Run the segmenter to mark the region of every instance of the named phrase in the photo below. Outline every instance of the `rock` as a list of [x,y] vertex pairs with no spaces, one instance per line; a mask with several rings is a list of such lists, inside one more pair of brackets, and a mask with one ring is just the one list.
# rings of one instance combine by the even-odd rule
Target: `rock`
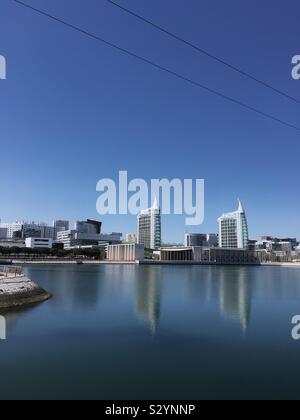
[[0,277],[0,309],[5,308],[10,308],[24,306],[28,305],[42,302],[47,300],[51,298],[51,294],[42,289],[28,278],[24,276],[19,276],[15,277],[8,277],[6,278]]

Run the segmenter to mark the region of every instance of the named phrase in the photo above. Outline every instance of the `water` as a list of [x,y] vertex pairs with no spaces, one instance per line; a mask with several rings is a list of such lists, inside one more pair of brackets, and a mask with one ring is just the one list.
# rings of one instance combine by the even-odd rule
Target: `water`
[[151,399],[300,398],[300,342],[291,339],[291,318],[300,312],[300,269],[272,267],[131,266],[28,266],[25,270],[27,275],[54,295],[53,299],[43,304],[7,314],[7,341],[0,341],[0,399],[33,399]]

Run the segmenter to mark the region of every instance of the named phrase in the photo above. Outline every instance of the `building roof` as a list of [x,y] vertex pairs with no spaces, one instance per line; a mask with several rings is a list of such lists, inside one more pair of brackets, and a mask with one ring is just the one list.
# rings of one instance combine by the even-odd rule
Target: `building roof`
[[155,196],[153,205],[151,209],[154,210],[158,210],[160,209],[158,201],[156,196]]
[[237,211],[233,212],[225,213],[217,220],[220,221],[225,218],[236,218],[238,214],[245,214],[245,210],[240,199],[238,199],[238,207]]
[[238,200],[239,206],[237,212],[240,213],[245,213],[244,207],[243,206],[239,198]]

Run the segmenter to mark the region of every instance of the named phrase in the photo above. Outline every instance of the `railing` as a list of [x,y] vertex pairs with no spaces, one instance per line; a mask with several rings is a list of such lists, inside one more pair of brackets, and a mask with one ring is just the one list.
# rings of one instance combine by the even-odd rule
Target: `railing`
[[0,280],[1,278],[1,277],[5,277],[21,275],[22,273],[22,267],[18,266],[1,266],[0,264]]

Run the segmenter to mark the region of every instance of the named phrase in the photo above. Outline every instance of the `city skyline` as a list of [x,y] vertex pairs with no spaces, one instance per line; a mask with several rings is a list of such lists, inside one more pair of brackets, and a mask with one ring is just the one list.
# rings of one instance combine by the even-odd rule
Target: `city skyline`
[[[122,234],[123,241],[128,237],[135,236],[137,243],[139,239],[139,231],[140,217],[144,215],[151,219],[152,212],[155,217],[159,217],[159,235],[161,244],[183,244],[190,247],[192,239],[186,239],[190,235],[200,236],[199,240],[195,237],[195,241],[202,241],[211,244],[215,242],[214,237],[218,236],[224,247],[229,244],[227,239],[222,242],[221,226],[224,219],[230,219],[231,223],[234,220],[236,232],[236,237],[232,243],[235,242],[238,248],[242,248],[241,244],[245,244],[253,240],[258,242],[266,238],[294,238],[298,239],[298,235],[296,231],[290,235],[281,235],[277,233],[272,235],[264,232],[255,237],[249,233],[248,226],[248,219],[245,214],[245,210],[239,198],[238,201],[239,206],[237,211],[227,213],[223,212],[221,216],[217,218],[215,232],[205,233],[203,229],[195,229],[183,230],[181,238],[178,242],[169,241],[170,238],[162,238],[161,233],[164,227],[164,220],[160,212],[160,205],[156,197],[152,207],[141,212],[135,221],[136,225],[134,231],[119,230],[118,236]],[[69,231],[72,224],[71,220],[53,219],[51,223],[43,222],[27,221],[24,218],[14,222],[3,221],[0,217],[0,229],[8,228],[9,235],[7,239],[12,238],[12,231],[20,228],[22,224],[27,224],[32,227],[36,226],[53,229],[54,232],[58,226],[57,231],[62,230]],[[83,223],[77,218],[74,224],[74,230],[77,230],[78,224]],[[102,216],[101,220],[98,221],[102,226],[105,225],[105,218],[109,216]],[[151,235],[153,243],[155,235],[152,235],[151,231],[155,232],[154,226],[149,232],[149,242]],[[114,235],[117,230],[113,229],[109,235]],[[200,246],[195,243],[191,246]],[[67,225],[69,229],[62,227]],[[124,217],[133,217],[129,215]],[[109,231],[105,229],[106,234]],[[205,239],[201,238],[205,235]],[[131,243],[132,237],[129,241]],[[98,223],[94,221],[93,223]]]

